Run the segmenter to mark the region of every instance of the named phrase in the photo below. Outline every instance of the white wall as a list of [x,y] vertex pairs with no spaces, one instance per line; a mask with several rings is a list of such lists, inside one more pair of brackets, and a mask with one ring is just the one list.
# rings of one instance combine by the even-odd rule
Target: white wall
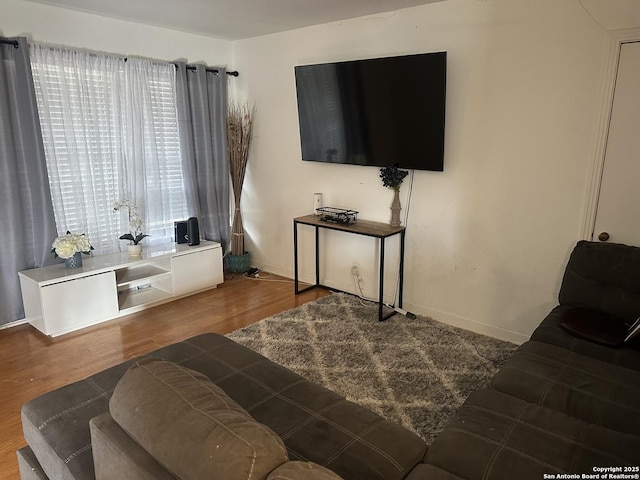
[[[323,192],[325,205],[359,209],[360,218],[387,222],[392,193],[382,187],[376,168],[301,162],[293,69],[298,64],[447,50],[449,55],[445,173],[416,171],[408,221],[404,307],[415,312],[504,338],[523,341],[555,302],[565,262],[581,230],[589,169],[594,155],[594,134],[608,35],[575,0],[454,0],[233,43],[16,0],[1,0],[0,35],[25,35],[35,41],[168,60],[203,61],[210,65],[227,65],[242,72],[230,85],[241,96],[255,101],[258,108],[256,129],[242,203],[253,264],[286,276],[293,276],[292,217],[311,213],[312,192]],[[374,241],[335,233],[323,236],[323,282],[353,292],[350,273],[351,262],[359,263],[367,296],[377,291]],[[302,278],[312,280],[311,237],[307,230],[301,233]],[[389,268],[397,258],[396,243],[389,241]],[[401,194],[406,213],[408,186],[406,181]],[[393,291],[393,277],[390,273],[386,291]]]
[[[438,3],[233,43],[234,66],[241,71],[238,92],[258,105],[255,131],[242,204],[252,263],[288,277],[293,275],[292,217],[311,213],[313,192],[322,192],[326,205],[359,210],[360,218],[388,222],[392,192],[383,188],[376,168],[301,162],[293,66],[302,64],[447,50],[448,76],[445,169],[443,173],[416,171],[407,230],[404,308],[492,335],[517,341],[524,341],[555,302],[567,256],[580,235],[589,170],[594,156],[594,140],[608,35],[576,1],[540,0],[450,0]],[[377,292],[374,241],[332,232],[324,236],[322,282],[354,292],[350,275],[352,261],[360,264],[366,294]],[[312,281],[312,236],[302,234],[303,278]],[[400,194],[406,207],[408,190],[406,181]]]
[[191,63],[203,62],[212,66],[229,66],[231,56],[231,43],[227,41],[119,20],[18,0],[0,0],[0,36],[25,36],[32,41],[134,56],[139,56],[168,61],[182,60]]

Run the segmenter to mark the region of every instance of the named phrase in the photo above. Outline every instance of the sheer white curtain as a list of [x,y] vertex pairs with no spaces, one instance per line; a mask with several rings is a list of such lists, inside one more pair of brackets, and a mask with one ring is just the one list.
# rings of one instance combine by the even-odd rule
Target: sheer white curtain
[[69,231],[87,234],[98,255],[123,249],[127,242],[118,240],[119,236],[130,231],[125,213],[114,213],[113,207],[116,202],[126,198],[137,205],[145,224],[143,232],[152,235],[143,241],[147,245],[170,242],[173,238],[173,222],[188,217],[184,191],[175,100],[175,67],[171,64],[78,51],[36,44],[30,44],[31,60],[57,228],[59,233]]

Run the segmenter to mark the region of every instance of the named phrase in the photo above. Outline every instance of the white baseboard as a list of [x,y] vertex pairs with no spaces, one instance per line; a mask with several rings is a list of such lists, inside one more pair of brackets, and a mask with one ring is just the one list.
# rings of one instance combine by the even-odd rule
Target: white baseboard
[[430,309],[426,307],[405,302],[403,308],[415,314],[428,317],[443,323],[453,326],[461,328],[498,339],[508,341],[520,345],[529,340],[529,336],[521,333],[486,324],[451,314]]
[[29,323],[28,319],[24,318],[26,319],[21,319],[16,321],[7,323],[0,325],[0,330],[5,329],[11,328],[17,326]]
[[[528,335],[475,321],[470,319],[460,317],[452,314],[431,309],[423,305],[412,304],[409,302],[404,302],[402,308],[417,315],[428,317],[446,324],[461,328],[502,340],[508,341],[519,345],[525,342],[529,339]],[[334,282],[328,282],[325,286],[358,295],[353,285],[349,284],[341,284]],[[283,271],[275,266],[264,264],[263,267],[266,271],[289,278],[292,273]],[[311,284],[315,282],[315,277],[306,275],[299,278],[300,282],[309,283]],[[370,298],[377,298],[378,293],[367,290],[363,290],[364,296]],[[394,292],[385,292],[385,297],[388,302],[387,294],[391,294]]]

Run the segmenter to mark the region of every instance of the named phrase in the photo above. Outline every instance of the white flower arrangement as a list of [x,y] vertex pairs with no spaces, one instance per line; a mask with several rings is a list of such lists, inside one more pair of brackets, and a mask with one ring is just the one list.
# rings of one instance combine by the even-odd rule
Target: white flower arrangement
[[142,233],[143,222],[142,219],[138,213],[138,207],[128,199],[124,199],[114,203],[114,212],[116,212],[123,208],[128,208],[128,215],[130,232],[119,237],[122,240],[129,240],[131,244],[136,245],[144,238],[150,235]]
[[78,234],[67,232],[67,233],[56,238],[52,244],[52,248],[51,252],[55,254],[55,256],[65,259],[73,257],[76,253],[81,252],[87,254],[89,254],[93,247],[87,238],[84,234]]

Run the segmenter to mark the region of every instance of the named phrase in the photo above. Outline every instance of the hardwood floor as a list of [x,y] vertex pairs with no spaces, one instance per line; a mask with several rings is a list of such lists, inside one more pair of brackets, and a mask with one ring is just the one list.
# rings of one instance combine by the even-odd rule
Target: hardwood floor
[[[23,404],[36,396],[64,385],[84,378],[123,361],[204,332],[228,333],[284,310],[292,308],[329,294],[325,289],[317,289],[295,296],[292,281],[274,276],[266,280],[251,279],[232,274],[225,277],[225,283],[216,289],[188,297],[76,332],[55,338],[46,337],[28,324],[0,331],[0,479],[11,480],[19,478],[15,451],[25,445],[20,418],[20,409]],[[92,301],[88,297],[82,301]]]

